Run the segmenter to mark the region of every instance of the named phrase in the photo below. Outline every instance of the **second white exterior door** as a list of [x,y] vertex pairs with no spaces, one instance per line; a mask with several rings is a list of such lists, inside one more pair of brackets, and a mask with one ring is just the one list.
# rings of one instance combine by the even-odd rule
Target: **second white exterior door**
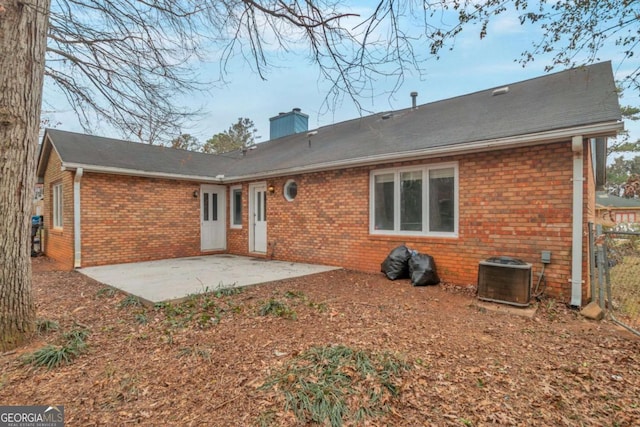
[[266,183],[258,183],[249,185],[249,206],[250,234],[249,238],[250,252],[261,253],[267,253],[267,247],[267,188]]
[[210,185],[201,185],[200,196],[201,222],[201,250],[205,251],[226,249],[226,190],[224,186]]

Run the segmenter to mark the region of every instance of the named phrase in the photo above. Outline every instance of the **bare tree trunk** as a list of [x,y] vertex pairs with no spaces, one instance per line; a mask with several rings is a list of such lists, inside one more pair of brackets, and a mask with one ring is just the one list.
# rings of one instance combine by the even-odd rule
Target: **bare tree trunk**
[[30,338],[35,326],[35,309],[32,292],[30,253],[30,219],[34,190],[39,120],[41,104],[48,15],[51,0],[0,0],[0,353],[17,347]]

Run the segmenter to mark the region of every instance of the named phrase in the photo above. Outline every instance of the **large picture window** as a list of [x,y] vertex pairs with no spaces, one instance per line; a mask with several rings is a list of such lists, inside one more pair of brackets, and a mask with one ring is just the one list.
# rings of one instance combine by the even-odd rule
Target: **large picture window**
[[458,184],[457,164],[441,164],[422,167],[412,167],[371,171],[371,234],[437,235],[448,236],[456,236],[458,231],[458,221],[457,192]]
[[63,228],[63,198],[62,183],[52,185],[52,210],[53,228]]

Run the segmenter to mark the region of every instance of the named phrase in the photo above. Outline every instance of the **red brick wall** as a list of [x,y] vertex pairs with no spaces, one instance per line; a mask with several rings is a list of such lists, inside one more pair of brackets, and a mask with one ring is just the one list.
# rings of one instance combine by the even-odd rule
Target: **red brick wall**
[[[43,188],[44,202],[43,251],[47,256],[57,261],[62,268],[70,270],[73,269],[73,241],[74,237],[73,230],[73,173],[69,171],[61,171],[61,161],[55,150],[52,150],[50,155],[45,174]],[[53,186],[62,182],[63,190],[63,227],[54,229],[53,224],[52,208],[53,198]]]
[[[459,284],[474,284],[477,280],[478,262],[494,255],[514,256],[533,264],[534,284],[541,269],[540,251],[552,251],[552,263],[546,268],[547,294],[567,302],[570,298],[572,211],[572,143],[568,142],[443,158],[321,172],[265,180],[276,188],[275,194],[268,195],[268,256],[276,259],[334,265],[365,271],[379,271],[381,262],[392,248],[401,244],[434,256],[442,280]],[[193,190],[199,190],[199,184],[169,180],[86,173],[82,179],[82,265],[86,266],[200,255],[199,198],[193,198]],[[433,164],[458,161],[459,181],[459,234],[458,238],[369,235],[369,187],[371,170],[412,165]],[[52,152],[45,180],[46,254],[73,268],[73,223],[72,172],[61,172],[59,158]],[[243,183],[243,224],[241,229],[230,228],[230,190],[227,211],[228,253],[248,255],[248,183]],[[62,180],[65,190],[63,231],[51,230],[51,184]],[[593,215],[593,190],[591,161],[587,153],[585,157],[585,219]],[[291,177],[298,182],[298,195],[291,203],[283,198],[283,185]],[[587,256],[588,243],[585,230],[583,253]],[[585,263],[583,278],[588,283],[588,267]]]
[[[268,200],[268,256],[278,259],[333,265],[368,271],[379,271],[380,264],[393,247],[405,243],[411,248],[434,256],[439,274],[443,280],[459,284],[474,284],[477,280],[478,262],[494,255],[513,256],[533,264],[535,282],[541,269],[540,257],[542,249],[552,251],[552,262],[546,269],[547,293],[563,300],[570,300],[572,213],[572,145],[568,141],[563,143],[428,160],[314,173],[266,180],[277,190]],[[459,238],[393,236],[375,236],[369,234],[369,186],[371,170],[418,164],[434,164],[457,160],[459,168]],[[229,234],[229,252],[247,255],[247,227],[245,223],[241,233],[233,230]],[[292,203],[284,200],[282,187],[288,178],[294,178],[298,184],[298,195]],[[245,187],[245,217],[247,183]]]
[[90,173],[85,173],[82,179],[81,221],[82,243],[82,266],[91,266],[200,255],[200,198],[193,198],[193,192],[200,189],[199,184],[180,181]]

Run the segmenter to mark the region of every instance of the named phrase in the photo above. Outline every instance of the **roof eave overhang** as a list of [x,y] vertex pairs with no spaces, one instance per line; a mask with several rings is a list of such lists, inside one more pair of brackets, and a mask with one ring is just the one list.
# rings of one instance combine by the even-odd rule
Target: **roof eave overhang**
[[42,142],[40,145],[40,150],[38,156],[36,170],[37,183],[44,183],[44,176],[50,155],[52,149],[55,149],[49,136],[46,130],[45,131]]
[[225,177],[224,182],[235,182],[314,172],[351,167],[367,166],[405,160],[413,160],[458,155],[529,146],[570,140],[574,136],[581,136],[585,138],[608,137],[616,135],[625,128],[620,120],[596,124],[510,137],[486,140],[440,147],[415,150],[396,153],[378,155],[328,162],[305,166],[276,170],[260,173],[238,176]]
[[74,170],[81,168],[86,172],[178,180],[182,180],[207,183],[224,183],[248,181],[267,178],[351,167],[366,166],[405,160],[413,160],[473,153],[528,146],[563,141],[578,135],[588,138],[614,136],[624,128],[621,121],[611,121],[602,123],[510,137],[486,140],[440,147],[407,151],[396,153],[384,154],[327,162],[303,166],[235,176],[217,177],[159,172],[93,165],[80,163],[62,162],[62,170]]
[[121,168],[84,164],[80,163],[62,162],[62,170],[76,170],[81,167],[86,175],[87,172],[119,175],[134,176],[139,177],[154,178],[189,181],[213,183],[221,183],[225,181],[224,178],[194,175],[147,171],[143,171],[134,169]]

